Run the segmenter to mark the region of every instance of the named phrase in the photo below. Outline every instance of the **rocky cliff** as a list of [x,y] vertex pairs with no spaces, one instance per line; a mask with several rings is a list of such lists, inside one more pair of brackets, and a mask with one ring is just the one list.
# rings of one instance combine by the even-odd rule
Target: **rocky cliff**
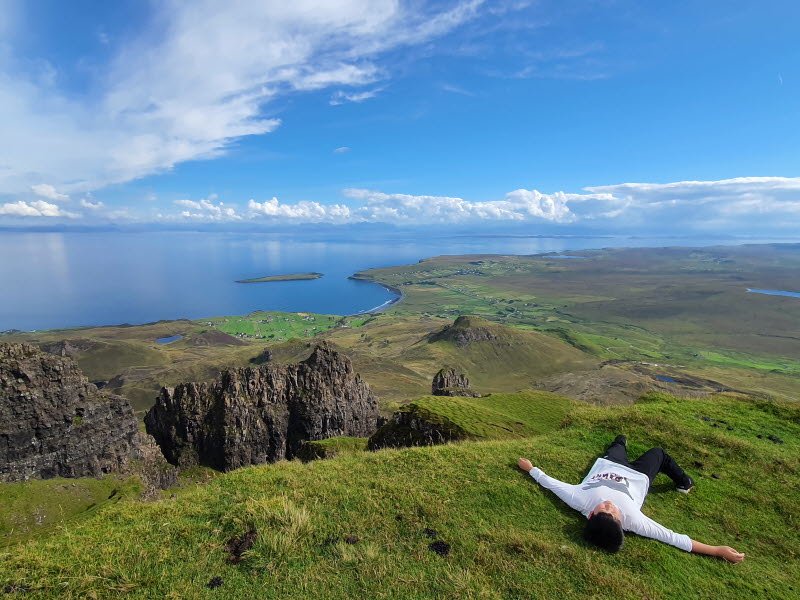
[[482,396],[470,388],[470,383],[468,378],[461,370],[453,368],[442,368],[434,377],[432,383],[432,394],[438,396],[456,396],[479,397]]
[[149,437],[140,433],[138,421],[126,399],[100,392],[84,376],[70,359],[45,353],[30,345],[0,343],[0,481],[16,481],[36,478],[99,476],[112,472],[141,475],[146,483],[158,487],[165,487],[175,482],[177,474],[164,460]]
[[326,345],[317,346],[307,361],[292,365],[265,364],[261,366],[226,370],[212,383],[185,383],[173,389],[163,388],[154,407],[145,416],[146,429],[156,440],[169,462],[182,467],[200,464],[225,471],[248,465],[275,461],[295,456],[304,440],[319,440],[335,436],[367,437],[375,430],[378,416],[377,398],[354,370],[350,358]]

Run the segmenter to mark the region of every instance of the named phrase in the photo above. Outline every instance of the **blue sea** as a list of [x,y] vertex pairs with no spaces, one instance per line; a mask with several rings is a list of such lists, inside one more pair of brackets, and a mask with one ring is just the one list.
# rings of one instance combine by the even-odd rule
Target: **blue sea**
[[[82,326],[148,323],[163,319],[196,318],[243,314],[259,310],[352,314],[374,309],[392,301],[397,296],[377,284],[347,279],[355,272],[371,268],[415,263],[423,258],[446,254],[531,254],[611,247],[695,246],[724,243],[719,240],[660,239],[593,237],[452,236],[392,233],[378,235],[336,236],[260,233],[155,232],[151,233],[25,233],[1,232],[0,237],[0,331],[11,329],[32,330]],[[238,279],[315,271],[325,275],[318,280],[242,284],[234,283]]]

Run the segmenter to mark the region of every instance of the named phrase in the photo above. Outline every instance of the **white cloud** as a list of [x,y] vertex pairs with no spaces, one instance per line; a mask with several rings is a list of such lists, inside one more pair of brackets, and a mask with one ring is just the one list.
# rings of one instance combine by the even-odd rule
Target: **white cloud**
[[343,104],[347,102],[358,103],[365,101],[365,100],[373,98],[385,88],[381,87],[361,92],[344,92],[340,90],[334,93],[329,102],[329,104],[334,106]]
[[473,92],[460,87],[446,83],[442,83],[440,86],[440,90],[461,95],[473,97],[477,95]]
[[274,196],[272,199],[261,203],[255,202],[252,198],[248,204],[250,218],[259,217],[268,217],[303,222],[351,222],[351,209],[345,205],[323,205],[316,202],[302,201],[296,204],[282,204]]
[[47,184],[39,184],[30,186],[32,191],[37,195],[46,198],[56,201],[65,201],[69,199],[69,196],[64,194],[58,193],[54,186]]
[[42,216],[38,210],[22,201],[19,201],[14,203],[7,203],[1,206],[0,207],[0,215],[25,216]]
[[304,201],[294,204],[283,204],[276,198],[260,203],[250,199],[248,206],[250,218],[266,217],[291,220],[297,222],[324,222],[343,223],[366,222],[387,222],[407,224],[452,223],[476,222],[486,220],[535,221],[567,222],[574,219],[567,206],[570,195],[559,192],[555,194],[543,194],[537,191],[519,190],[508,193],[503,201],[471,202],[456,197],[418,196],[402,194],[388,194],[376,191],[360,189],[348,189],[343,191],[343,195],[353,201],[354,205],[341,204],[325,205],[318,202]]
[[91,195],[86,198],[82,198],[80,202],[80,206],[87,209],[92,210],[99,210],[104,208],[104,203],[99,201],[95,203],[91,202]]
[[781,228],[800,226],[800,178],[753,177],[716,181],[692,181],[663,184],[632,183],[584,188],[584,193],[543,193],[537,190],[519,189],[506,193],[503,199],[479,202],[473,202],[457,197],[397,194],[361,189],[346,189],[342,193],[349,202],[330,205],[312,201],[284,204],[276,198],[260,203],[250,199],[247,216],[252,219],[267,218],[292,222],[328,222],[335,223],[386,222],[403,225],[446,224],[479,224],[488,222],[545,223],[575,224],[590,223],[611,229],[664,230],[739,230],[754,226]]
[[[223,202],[216,202],[217,198],[217,194],[212,194],[206,199],[202,199],[199,201],[194,201],[186,199],[177,200],[173,202],[176,206],[184,207],[190,210],[183,210],[179,215],[181,217],[195,220],[212,221],[235,221],[243,219],[233,207],[225,206]],[[163,218],[171,221],[176,215],[169,215]]]
[[[421,44],[446,33],[475,16],[483,0],[455,0],[443,9],[441,4],[401,3],[396,0],[306,0],[253,2],[249,0],[197,0],[191,3],[171,2],[151,3],[153,18],[138,38],[129,33],[126,44],[109,45],[115,53],[109,65],[100,66],[90,94],[83,97],[61,92],[56,85],[58,77],[44,78],[30,72],[28,61],[0,52],[0,140],[15,151],[1,157],[0,194],[27,194],[32,186],[51,185],[65,193],[82,192],[168,170],[182,161],[219,157],[239,137],[268,133],[281,124],[265,112],[270,101],[283,94],[339,86],[365,86],[388,76],[379,62],[382,53],[402,46]],[[363,101],[379,90],[340,91],[342,100]]]
[[339,154],[346,153],[350,151],[350,148],[345,146],[335,148],[333,152]]
[[42,201],[37,201],[29,202],[20,201],[13,203],[7,203],[0,206],[0,215],[4,215],[26,217],[55,217],[78,218],[80,215],[64,211],[57,205]]
[[597,211],[589,218],[615,218],[633,223],[662,218],[671,219],[672,223],[687,223],[692,227],[746,226],[751,219],[758,218],[762,225],[788,226],[800,224],[800,178],[772,177],[742,177],[715,181],[685,181],[659,184],[649,183],[626,183],[614,185],[588,187],[584,190],[594,194],[606,194],[605,211]]

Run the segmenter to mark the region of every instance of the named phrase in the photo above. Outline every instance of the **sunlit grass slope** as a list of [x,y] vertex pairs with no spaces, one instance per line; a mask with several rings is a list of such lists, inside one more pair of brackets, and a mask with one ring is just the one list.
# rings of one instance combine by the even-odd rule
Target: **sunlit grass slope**
[[[571,410],[564,427],[541,436],[359,454],[310,463],[290,462],[238,470],[173,498],[151,503],[122,502],[55,534],[4,550],[0,555],[0,587],[9,597],[42,598],[515,598],[796,598],[800,525],[800,413],[797,408],[725,397],[690,401],[661,396],[631,406],[607,408],[580,406]],[[730,565],[718,559],[689,554],[651,540],[630,535],[621,553],[612,556],[586,546],[581,537],[583,519],[515,468],[516,458],[526,456],[552,476],[571,482],[579,482],[594,459],[618,432],[628,435],[631,455],[658,444],[670,450],[698,482],[690,496],[675,493],[670,481],[660,475],[646,503],[644,512],[668,527],[707,543],[732,545],[749,556],[741,565]],[[253,528],[258,529],[258,538],[239,564],[228,563],[227,541]],[[441,556],[428,548],[435,539],[451,545],[449,555]],[[216,577],[217,588],[206,587]]]
[[[542,391],[525,390],[517,393],[507,394],[492,394],[483,398],[459,397],[425,396],[401,407],[399,411],[412,413],[419,418],[446,429],[453,439],[505,439],[527,437],[557,429],[575,402],[569,398]],[[390,422],[386,427],[394,426]]]

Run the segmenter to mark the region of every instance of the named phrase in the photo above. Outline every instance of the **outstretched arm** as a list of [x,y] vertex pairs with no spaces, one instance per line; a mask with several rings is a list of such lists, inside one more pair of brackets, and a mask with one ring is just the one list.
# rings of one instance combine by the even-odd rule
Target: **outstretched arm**
[[531,462],[523,457],[518,460],[518,465],[520,469],[527,472],[543,487],[551,491],[563,501],[572,508],[588,515],[588,510],[584,505],[584,503],[576,492],[577,486],[564,483],[543,473],[540,469],[533,467]]
[[522,470],[529,473],[533,467],[532,463],[527,459],[523,458],[519,458],[518,463],[518,467]]
[[725,546],[713,546],[701,543],[691,539],[692,546],[691,551],[695,553],[699,553],[718,557],[726,560],[732,563],[738,563],[745,559],[745,553],[740,553],[731,547]]

